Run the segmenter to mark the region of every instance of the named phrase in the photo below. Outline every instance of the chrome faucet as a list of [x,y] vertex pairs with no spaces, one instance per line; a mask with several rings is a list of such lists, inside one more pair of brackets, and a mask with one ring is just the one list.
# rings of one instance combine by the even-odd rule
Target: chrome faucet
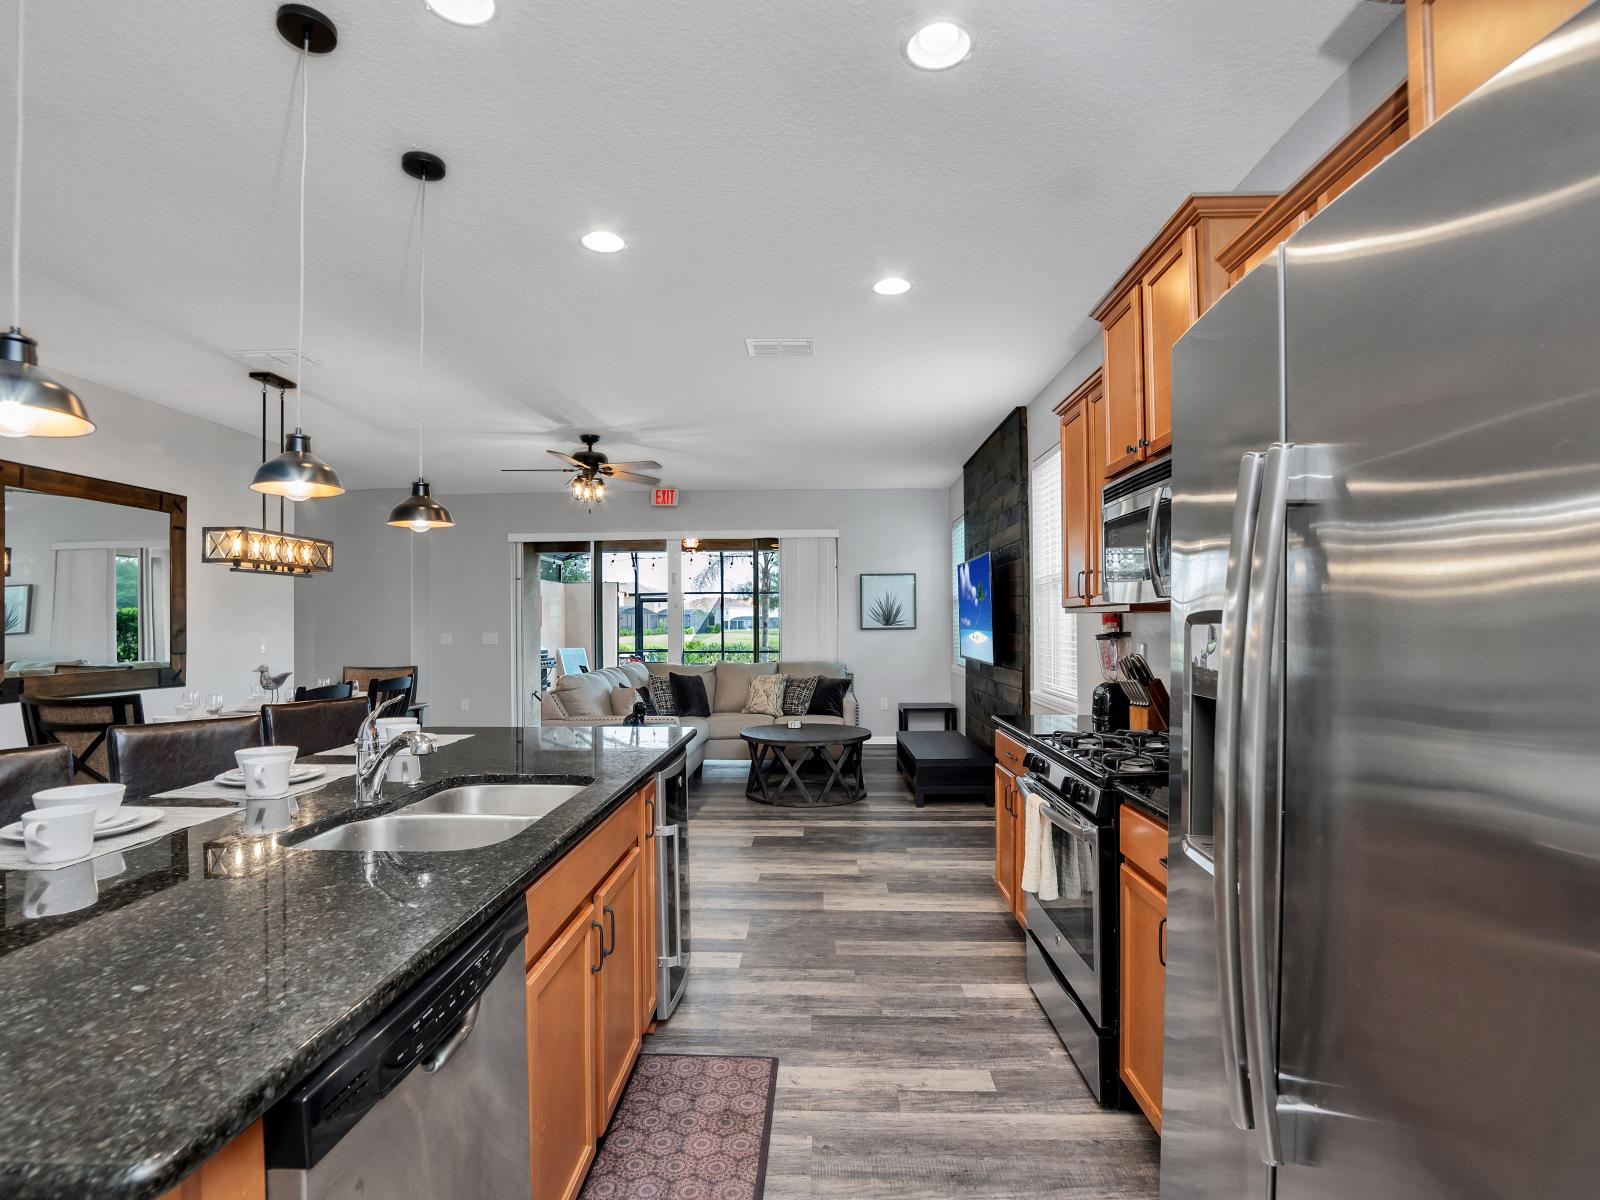
[[402,692],[374,708],[363,721],[356,742],[358,802],[365,804],[380,803],[386,765],[399,752],[408,751],[417,756],[431,754],[436,748],[436,741],[432,736],[417,730],[404,730],[384,744],[378,729],[377,720],[386,709],[406,698]]

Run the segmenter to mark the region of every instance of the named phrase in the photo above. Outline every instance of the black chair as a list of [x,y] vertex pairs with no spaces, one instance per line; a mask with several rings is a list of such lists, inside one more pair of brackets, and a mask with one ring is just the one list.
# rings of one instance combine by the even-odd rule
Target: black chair
[[320,753],[330,749],[353,744],[361,725],[369,713],[367,702],[358,698],[315,700],[262,706],[263,740],[267,745],[293,745],[304,755]]
[[0,751],[0,824],[9,824],[31,809],[33,793],[49,788],[67,786],[73,782],[73,758],[71,750],[61,743]]
[[143,725],[144,719],[141,696],[135,694],[110,696],[45,699],[24,698],[20,701],[26,740],[30,746],[65,745],[72,754],[74,778],[79,782],[108,782],[112,777],[106,744],[109,728],[121,725]]
[[301,686],[297,687],[294,698],[295,702],[343,700],[352,697],[354,689],[354,682],[346,681],[341,683],[309,688]]
[[397,695],[404,695],[404,702],[400,705],[391,707],[386,714],[390,716],[404,716],[411,710],[415,699],[415,675],[401,675],[390,678],[374,678],[367,681],[367,701],[369,710],[374,709]]
[[249,716],[146,725],[112,727],[108,736],[109,758],[113,779],[126,785],[125,803],[138,803],[164,791],[212,779],[216,774],[236,766],[234,751],[262,744],[260,717]]

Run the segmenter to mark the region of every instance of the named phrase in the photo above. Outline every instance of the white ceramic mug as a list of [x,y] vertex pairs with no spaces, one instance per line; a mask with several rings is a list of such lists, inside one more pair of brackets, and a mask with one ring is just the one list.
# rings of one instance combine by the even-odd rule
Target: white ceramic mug
[[298,802],[292,797],[274,797],[266,799],[246,801],[244,827],[248,832],[257,834],[282,830],[291,827],[298,812]]
[[253,799],[264,799],[280,797],[288,793],[290,769],[298,755],[298,748],[293,746],[246,747],[235,752],[236,761],[243,775],[246,797]]
[[23,915],[25,919],[39,919],[58,916],[85,908],[95,903],[99,894],[95,862],[84,862],[50,871],[27,872],[23,892]]
[[415,729],[420,730],[420,722],[417,718],[405,717],[379,718],[376,723],[380,740],[385,744],[401,733],[408,729]]
[[32,800],[35,810],[41,810],[66,805],[78,805],[89,804],[96,808],[98,815],[97,819],[102,821],[114,815],[122,804],[126,789],[122,783],[94,783],[58,787],[42,790],[33,794]]
[[389,761],[386,767],[386,780],[389,782],[413,785],[420,782],[422,774],[421,760],[408,751],[403,751],[395,754]]
[[63,863],[87,857],[92,851],[97,808],[91,804],[59,805],[23,813],[21,817],[26,855],[31,862],[42,865]]

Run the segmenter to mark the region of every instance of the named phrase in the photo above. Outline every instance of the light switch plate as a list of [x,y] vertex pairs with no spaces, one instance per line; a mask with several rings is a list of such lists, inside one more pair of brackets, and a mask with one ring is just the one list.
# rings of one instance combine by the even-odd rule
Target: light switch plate
[[470,706],[469,700],[463,697],[460,701],[460,707],[461,711],[468,711]]
[[487,645],[494,645],[498,644],[498,633],[486,632],[482,634],[482,644]]
[[443,645],[449,645],[453,644],[453,634],[446,632],[440,634],[440,643]]

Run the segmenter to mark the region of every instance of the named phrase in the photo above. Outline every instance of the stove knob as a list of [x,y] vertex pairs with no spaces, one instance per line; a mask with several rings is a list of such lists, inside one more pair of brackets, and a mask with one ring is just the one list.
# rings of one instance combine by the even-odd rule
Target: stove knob
[[1023,764],[1026,771],[1043,774],[1049,769],[1047,761],[1043,756],[1029,751],[1024,757]]

